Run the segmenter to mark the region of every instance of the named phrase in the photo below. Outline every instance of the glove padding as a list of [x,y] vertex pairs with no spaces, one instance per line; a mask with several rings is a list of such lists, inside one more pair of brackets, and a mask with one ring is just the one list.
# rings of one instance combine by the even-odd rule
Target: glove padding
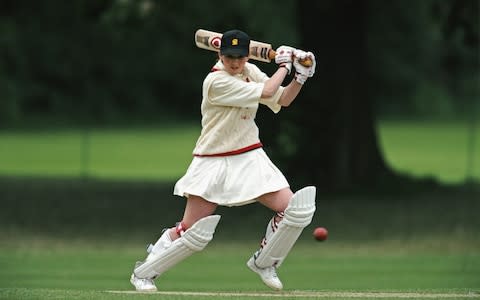
[[[295,78],[297,82],[303,85],[307,79],[313,76],[315,72],[316,62],[314,54],[311,52],[306,52],[298,49],[293,52],[295,59],[294,57],[293,65],[295,68],[296,72],[296,76]],[[304,66],[299,62],[305,60],[307,57],[311,59],[313,64],[309,67]]]
[[291,47],[287,46],[281,46],[276,49],[275,63],[282,67],[284,67],[288,70],[288,74],[290,74],[292,67],[293,57],[295,49]]

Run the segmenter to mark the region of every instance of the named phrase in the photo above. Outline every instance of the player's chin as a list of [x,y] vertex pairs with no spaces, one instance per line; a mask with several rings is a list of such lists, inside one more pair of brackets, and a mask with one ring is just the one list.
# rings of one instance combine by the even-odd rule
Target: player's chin
[[242,69],[240,68],[229,68],[228,71],[229,74],[233,75],[237,75],[242,73]]

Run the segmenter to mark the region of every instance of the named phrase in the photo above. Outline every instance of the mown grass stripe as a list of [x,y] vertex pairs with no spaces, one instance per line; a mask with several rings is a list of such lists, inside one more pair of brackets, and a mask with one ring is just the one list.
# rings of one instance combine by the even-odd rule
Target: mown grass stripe
[[[419,292],[339,292],[317,291],[297,291],[272,293],[264,292],[203,292],[181,291],[158,291],[156,292],[146,292],[142,294],[150,294],[176,296],[189,296],[224,297],[245,297],[278,298],[293,298],[297,297],[326,298],[391,298],[407,299],[420,298],[432,299],[447,298],[480,298],[480,294],[472,292],[463,294],[459,293],[433,293],[427,292],[423,293]],[[141,292],[133,291],[117,291],[111,290],[105,292],[117,294],[138,294]]]

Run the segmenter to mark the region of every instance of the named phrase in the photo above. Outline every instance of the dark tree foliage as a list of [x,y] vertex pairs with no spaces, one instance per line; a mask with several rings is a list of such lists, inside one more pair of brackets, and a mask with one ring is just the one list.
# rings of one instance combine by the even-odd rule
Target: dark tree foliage
[[[156,1],[152,0],[132,1],[111,0],[107,1],[82,0],[68,1],[55,0],[49,1],[7,0],[1,2],[0,37],[0,81],[4,87],[0,91],[0,124],[18,124],[34,116],[81,120],[106,123],[131,118],[157,120],[174,116],[192,118],[198,115],[202,79],[216,59],[216,54],[195,48],[193,38],[195,30],[201,28],[216,30],[221,32],[235,27],[242,28],[258,38],[282,36],[288,41],[287,37],[293,35],[292,23],[285,23],[284,29],[275,22],[263,25],[263,18],[271,9],[270,5],[254,1],[206,3],[195,1]],[[281,19],[292,12],[283,10],[275,14]],[[293,2],[287,1],[281,6],[286,9]]]
[[[375,129],[375,121],[370,93],[371,81],[368,65],[367,41],[368,29],[368,8],[365,1],[343,0],[341,1],[299,1],[298,5],[300,34],[302,38],[300,46],[315,53],[318,60],[317,72],[314,77],[307,82],[297,102],[290,109],[292,113],[285,113],[290,120],[281,124],[273,138],[276,143],[274,156],[278,156],[283,163],[283,167],[287,174],[299,181],[316,183],[323,188],[343,188],[354,185],[370,183],[387,172],[377,141]],[[316,26],[311,26],[314,19]]]
[[[281,2],[270,0],[219,1],[161,0],[79,0],[65,1],[1,0],[0,5],[0,126],[17,126],[35,118],[98,124],[128,122],[132,119],[173,120],[199,119],[202,80],[216,59],[215,53],[197,49],[194,45],[193,36],[196,29],[201,28],[222,32],[237,27],[249,33],[253,39],[271,42],[275,47],[285,44],[313,51],[318,59],[317,74],[308,81],[297,101],[277,117],[263,109],[259,112],[258,120],[267,149],[285,172],[298,184],[313,183],[328,189],[376,185],[392,175],[383,158],[376,131],[377,120],[381,117],[406,116],[430,117],[438,115],[452,117],[473,112],[479,97],[479,0],[429,0],[415,1],[393,0],[286,0]],[[275,69],[274,64],[257,63],[270,75]]]
[[478,1],[385,1],[377,0],[363,1],[347,0],[315,1],[303,0],[298,2],[298,23],[301,39],[299,46],[314,51],[318,61],[317,74],[308,81],[297,102],[285,113],[287,120],[276,122],[264,136],[272,145],[270,151],[275,158],[282,162],[282,167],[289,175],[304,184],[309,182],[317,184],[325,189],[357,187],[376,187],[396,179],[383,158],[375,126],[380,115],[415,115],[422,116],[447,110],[449,114],[455,114],[466,108],[474,108],[472,99],[478,99]]

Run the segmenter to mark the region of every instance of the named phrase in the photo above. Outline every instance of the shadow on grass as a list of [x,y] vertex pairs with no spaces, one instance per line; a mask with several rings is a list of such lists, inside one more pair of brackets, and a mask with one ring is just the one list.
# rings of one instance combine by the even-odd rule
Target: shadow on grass
[[[111,181],[91,179],[39,178],[26,178],[0,177],[0,224],[4,232],[53,235],[63,237],[129,238],[135,240],[150,240],[157,237],[162,228],[172,226],[182,217],[185,200],[172,194],[174,182]],[[475,184],[459,186],[443,186],[431,181],[417,181],[405,178],[396,183],[393,188],[387,189],[388,184],[377,190],[354,190],[338,193],[323,193],[320,187],[317,197],[317,211],[310,227],[323,226],[329,228],[331,239],[350,240],[380,239],[391,238],[407,239],[413,236],[446,235],[444,234],[479,237],[480,223],[477,213],[480,209],[479,187]],[[272,212],[259,204],[231,208],[218,207],[217,213],[223,215],[215,238],[233,240],[248,238],[260,239]]]

